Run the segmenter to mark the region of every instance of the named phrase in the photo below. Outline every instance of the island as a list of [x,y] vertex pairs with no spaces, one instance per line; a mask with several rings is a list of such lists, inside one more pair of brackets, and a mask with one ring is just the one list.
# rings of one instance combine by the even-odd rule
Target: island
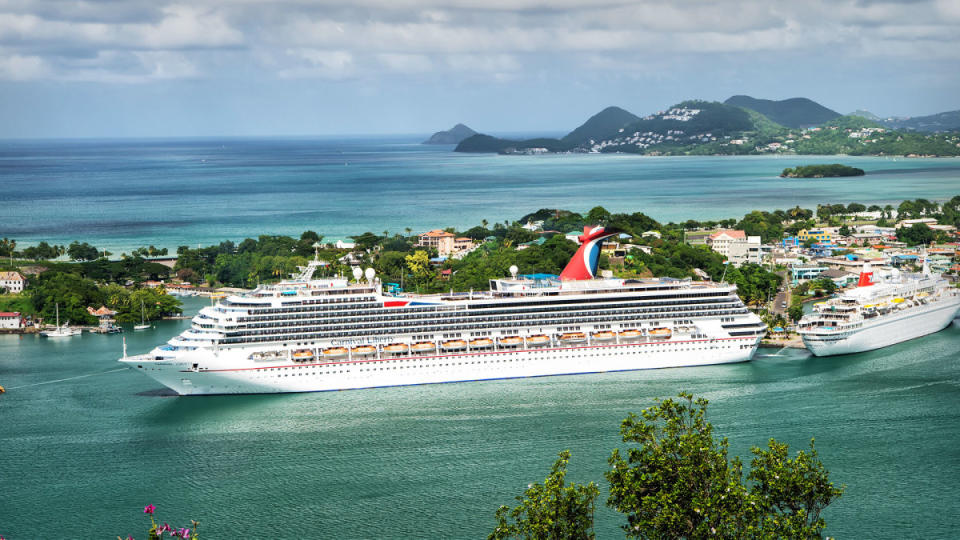
[[449,130],[436,132],[427,140],[421,144],[449,144],[454,145],[478,133],[462,123],[459,123]]
[[836,163],[834,164],[827,164],[800,166],[793,168],[786,168],[779,176],[783,178],[814,178],[837,177],[861,176],[865,175],[865,170]]

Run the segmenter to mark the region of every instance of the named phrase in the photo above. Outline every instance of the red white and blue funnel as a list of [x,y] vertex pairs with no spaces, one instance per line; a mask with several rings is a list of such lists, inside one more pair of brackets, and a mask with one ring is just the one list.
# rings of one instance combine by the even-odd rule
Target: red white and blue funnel
[[598,226],[593,227],[587,226],[584,230],[584,234],[578,237],[581,246],[560,274],[560,279],[564,281],[579,280],[586,280],[594,278],[597,273],[602,242],[606,238],[620,233],[621,231],[613,228]]

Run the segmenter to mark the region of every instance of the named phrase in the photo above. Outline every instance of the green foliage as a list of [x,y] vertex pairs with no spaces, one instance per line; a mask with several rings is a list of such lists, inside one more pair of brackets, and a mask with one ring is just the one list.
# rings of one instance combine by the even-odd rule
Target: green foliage
[[[48,260],[55,259],[67,252],[64,246],[51,245],[44,241],[42,241],[36,246],[31,246],[23,249],[21,254],[25,259],[44,260]],[[13,247],[15,247],[16,242],[12,241]]]
[[757,535],[764,538],[819,538],[827,524],[821,516],[822,510],[843,495],[844,487],[836,487],[829,480],[829,473],[820,460],[812,438],[809,452],[799,451],[794,459],[789,458],[789,446],[770,438],[767,449],[752,448],[751,470],[747,478],[753,483],[750,490],[752,502],[757,502],[759,518],[755,524]]
[[657,406],[646,409],[640,415],[630,414],[621,425],[620,432],[624,442],[637,444],[627,449],[625,457],[615,448],[609,460],[612,469],[605,474],[610,486],[608,505],[626,515],[627,523],[623,528],[629,538],[704,538],[712,536],[732,537],[735,531],[742,529],[745,490],[740,481],[741,465],[738,459],[729,460],[727,439],[714,440],[712,426],[705,418],[707,400],[700,398],[694,403],[691,395],[681,394],[683,401],[663,400]]
[[792,322],[798,322],[802,318],[803,314],[803,307],[801,301],[798,299],[794,299],[787,311],[787,314]]
[[618,448],[614,450],[609,460],[612,469],[605,474],[610,486],[608,505],[625,514],[628,523],[622,527],[629,538],[817,538],[826,526],[820,515],[824,508],[841,496],[843,489],[834,487],[812,444],[810,453],[800,452],[794,460],[787,458],[788,446],[771,439],[768,450],[753,449],[754,458],[745,484],[739,458],[729,458],[727,438],[715,439],[712,424],[706,420],[707,400],[680,393],[680,400],[666,399],[636,415],[632,414],[620,425],[623,442],[632,444],[623,456]]
[[545,539],[559,540],[570,539],[594,539],[593,525],[595,501],[599,493],[598,487],[592,482],[586,485],[576,484],[567,485],[565,481],[566,471],[570,456],[570,452],[566,450],[561,452],[543,484],[536,483],[529,486],[522,496],[515,497],[519,504],[513,509],[502,505],[496,512],[497,526],[488,537],[489,540],[520,539],[536,540]]
[[0,257],[5,257],[12,256],[16,250],[16,240],[3,237],[0,241]]
[[862,169],[856,168],[837,163],[833,164],[823,164],[802,166],[798,166],[794,168],[785,168],[780,176],[791,178],[813,178],[834,177],[863,176],[866,172]]
[[931,244],[936,238],[936,233],[930,227],[923,223],[917,223],[913,225],[901,227],[896,230],[896,236],[899,241],[905,242],[910,246]]
[[78,261],[91,261],[100,257],[100,251],[95,247],[85,242],[81,243],[74,240],[67,249],[67,254],[71,260]]
[[58,303],[61,323],[68,320],[76,324],[92,324],[96,322],[96,318],[90,315],[85,309],[89,306],[99,306],[105,303],[104,296],[93,280],[83,278],[76,274],[64,272],[48,271],[29,282],[27,294],[33,307],[33,313],[43,318],[48,322],[54,322],[56,307]]
[[761,265],[751,264],[743,264],[740,268],[728,268],[726,276],[727,280],[736,284],[738,294],[745,303],[752,304],[760,304],[773,295],[782,282],[782,277],[778,274],[771,272]]
[[746,215],[736,226],[737,229],[743,229],[748,236],[761,236],[762,242],[773,242],[782,238],[783,232],[782,223],[784,216],[762,211],[755,210]]
[[181,301],[175,297],[168,295],[164,289],[148,287],[133,290],[117,285],[107,285],[101,289],[104,305],[117,312],[115,318],[118,323],[139,323],[141,319],[141,305],[143,310],[143,319],[149,321],[162,319],[163,317],[182,314]]

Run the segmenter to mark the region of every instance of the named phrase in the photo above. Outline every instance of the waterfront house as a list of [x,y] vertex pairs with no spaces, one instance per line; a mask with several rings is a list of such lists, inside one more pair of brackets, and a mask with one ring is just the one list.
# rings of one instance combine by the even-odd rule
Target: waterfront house
[[18,272],[14,271],[8,271],[4,272],[0,272],[0,288],[5,289],[8,293],[15,294],[19,294],[25,289],[27,282],[26,278]]
[[22,328],[22,318],[20,312],[0,312],[0,329],[7,330],[14,330]]

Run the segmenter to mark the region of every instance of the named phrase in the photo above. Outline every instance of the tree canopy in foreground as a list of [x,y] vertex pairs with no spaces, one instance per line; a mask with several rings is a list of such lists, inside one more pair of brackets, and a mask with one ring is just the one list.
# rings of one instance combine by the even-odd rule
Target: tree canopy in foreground
[[[622,527],[628,538],[654,538],[799,539],[820,538],[826,524],[820,513],[843,494],[844,487],[834,487],[811,439],[809,451],[798,451],[791,460],[788,445],[770,438],[767,448],[753,447],[749,473],[745,477],[740,457],[728,457],[728,440],[714,437],[712,424],[705,419],[708,401],[682,392],[677,399],[665,399],[637,415],[631,414],[620,424],[623,442],[633,444],[624,451],[614,449],[609,460],[611,468],[605,475],[611,486],[607,504],[626,516],[627,524]],[[595,484],[565,486],[564,479],[569,452],[563,451],[543,485],[533,483],[518,500],[517,508],[502,506],[496,512],[497,526],[488,539],[593,538],[594,500],[598,493]]]

